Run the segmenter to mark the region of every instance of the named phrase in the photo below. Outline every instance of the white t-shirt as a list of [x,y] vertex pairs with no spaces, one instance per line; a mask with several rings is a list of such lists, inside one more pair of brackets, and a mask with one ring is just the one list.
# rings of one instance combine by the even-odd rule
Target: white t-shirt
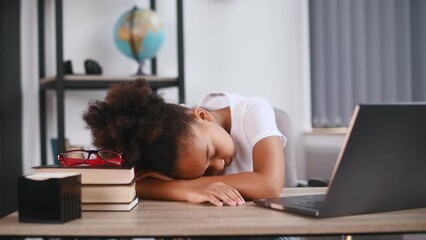
[[230,106],[231,118],[231,129],[230,134],[236,145],[237,151],[236,159],[225,169],[224,174],[229,174],[243,172],[253,172],[253,161],[252,150],[255,144],[262,139],[271,136],[279,136],[281,139],[283,149],[287,141],[287,140],[278,129],[276,125],[274,110],[268,102],[262,98],[258,97],[244,97],[240,95],[232,93],[219,92],[217,93],[211,93],[205,96],[197,106],[210,110],[216,110]]

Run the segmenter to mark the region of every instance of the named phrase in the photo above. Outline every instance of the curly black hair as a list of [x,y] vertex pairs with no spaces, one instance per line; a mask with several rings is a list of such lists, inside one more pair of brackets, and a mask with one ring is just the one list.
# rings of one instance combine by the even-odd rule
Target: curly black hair
[[86,123],[86,127],[91,130],[93,145],[96,147],[117,150],[122,152],[125,160],[135,166],[135,171],[155,171],[173,177],[175,176],[176,164],[176,160],[179,152],[183,146],[184,139],[191,134],[191,126],[195,121],[187,108],[176,104],[166,103],[162,96],[151,90],[145,79],[138,79],[133,82],[115,84],[110,87],[104,100],[98,100],[90,102],[88,108],[83,114],[83,119]]

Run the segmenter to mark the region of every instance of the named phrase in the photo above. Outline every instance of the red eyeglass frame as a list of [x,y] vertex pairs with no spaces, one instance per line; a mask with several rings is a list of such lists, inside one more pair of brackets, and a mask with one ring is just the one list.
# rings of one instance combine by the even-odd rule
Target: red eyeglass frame
[[[98,150],[70,150],[63,153],[58,154],[58,159],[59,163],[65,166],[74,166],[78,165],[87,164],[92,166],[103,165],[115,166],[119,166],[123,165],[124,161],[123,156],[122,158],[122,153],[112,150],[104,149],[100,149]],[[80,158],[70,158],[65,156],[66,154],[75,153],[79,153],[77,152],[87,153],[87,157],[86,159]],[[102,158],[99,154],[99,152],[103,152],[101,151],[116,154],[117,158],[114,158],[106,160]],[[91,159],[92,154],[96,155],[96,159]]]

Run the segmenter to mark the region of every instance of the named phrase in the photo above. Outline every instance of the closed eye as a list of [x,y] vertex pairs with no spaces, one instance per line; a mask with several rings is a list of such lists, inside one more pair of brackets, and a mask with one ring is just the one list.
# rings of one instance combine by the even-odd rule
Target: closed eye
[[206,163],[207,165],[210,158],[210,153],[211,151],[208,144],[206,144]]
[[208,161],[214,157],[215,155],[215,150],[212,146],[211,148],[207,143],[206,150],[206,157],[207,161]]

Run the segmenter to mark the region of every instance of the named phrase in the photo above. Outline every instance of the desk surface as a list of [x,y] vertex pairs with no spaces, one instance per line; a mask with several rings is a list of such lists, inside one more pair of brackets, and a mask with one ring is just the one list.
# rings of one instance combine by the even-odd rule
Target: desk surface
[[[315,219],[285,212],[258,207],[251,202],[247,202],[245,206],[232,207],[228,206],[218,207],[207,204],[194,204],[182,202],[176,202],[141,200],[138,206],[130,212],[83,212],[82,218],[63,224],[45,224],[19,223],[17,211],[0,220],[0,236],[118,236],[124,237],[141,236],[205,236],[220,235],[224,236],[251,235],[294,235],[347,234],[382,233],[401,233],[426,232],[426,208],[343,217],[323,219]],[[283,195],[298,195],[324,192],[325,188],[292,188],[284,190]]]

